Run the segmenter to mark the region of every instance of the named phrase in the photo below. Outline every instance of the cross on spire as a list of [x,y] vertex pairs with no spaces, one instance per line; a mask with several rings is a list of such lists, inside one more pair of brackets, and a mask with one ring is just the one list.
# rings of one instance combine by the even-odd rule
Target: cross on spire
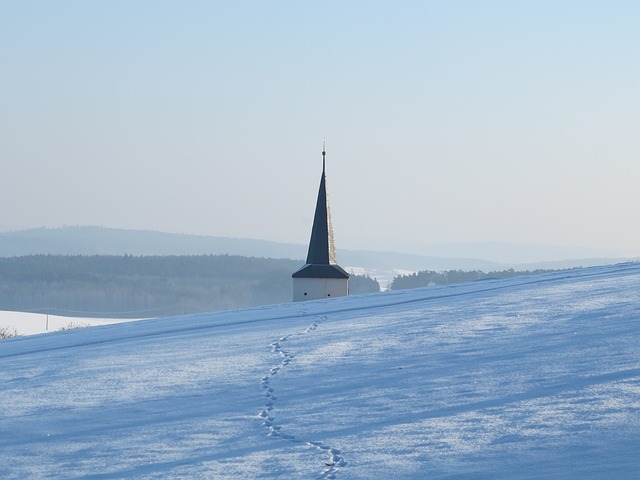
[[326,141],[323,137],[323,147],[322,151],[323,165],[323,176],[325,171],[326,149]]

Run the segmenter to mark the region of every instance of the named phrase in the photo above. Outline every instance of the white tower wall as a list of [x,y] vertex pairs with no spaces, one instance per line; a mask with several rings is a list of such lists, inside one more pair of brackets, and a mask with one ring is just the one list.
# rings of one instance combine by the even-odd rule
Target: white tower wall
[[293,278],[293,302],[297,301],[312,300],[345,296],[349,295],[348,278]]

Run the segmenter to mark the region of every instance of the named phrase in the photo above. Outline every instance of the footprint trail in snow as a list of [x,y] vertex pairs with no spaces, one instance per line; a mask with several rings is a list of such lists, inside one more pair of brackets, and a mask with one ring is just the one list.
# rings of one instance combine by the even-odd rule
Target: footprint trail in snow
[[[271,385],[271,381],[276,374],[282,369],[291,363],[295,355],[283,349],[283,344],[293,336],[298,336],[307,334],[314,331],[318,328],[319,322],[316,321],[302,332],[282,337],[271,343],[271,348],[272,352],[279,355],[282,359],[280,363],[269,370],[268,374],[261,378],[261,385],[265,393],[266,400],[264,408],[259,414],[263,421],[263,425],[267,430],[267,435],[289,441],[295,444],[307,445],[308,447],[313,448],[328,456],[324,461],[324,469],[318,478],[325,479],[335,479],[340,468],[346,465],[340,451],[318,441],[304,440],[282,432],[282,427],[275,423],[275,419],[274,404],[277,398],[274,394],[274,390]],[[321,321],[326,319],[326,317],[322,317]]]

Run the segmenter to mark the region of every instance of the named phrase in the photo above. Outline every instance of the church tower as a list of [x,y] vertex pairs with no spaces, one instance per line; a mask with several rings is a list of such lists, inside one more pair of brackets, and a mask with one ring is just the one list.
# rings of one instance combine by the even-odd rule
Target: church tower
[[333,232],[326,188],[326,177],[325,173],[326,159],[326,151],[323,143],[322,159],[323,166],[314,219],[306,264],[292,275],[293,281],[293,301],[299,301],[344,296],[348,295],[349,289],[349,274],[337,264],[336,257]]

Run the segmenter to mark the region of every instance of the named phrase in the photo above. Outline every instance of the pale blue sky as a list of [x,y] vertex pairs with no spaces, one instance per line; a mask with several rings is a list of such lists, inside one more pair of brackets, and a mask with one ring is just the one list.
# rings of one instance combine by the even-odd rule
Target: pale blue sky
[[307,243],[320,173],[322,137],[327,137],[328,183],[338,248],[408,250],[429,254],[428,244],[496,241],[589,247],[630,254],[639,254],[640,156],[640,3],[633,1],[424,1],[386,2],[364,1],[232,1],[5,1],[0,1],[0,156],[2,160],[0,228],[90,225],[257,238],[296,243]]

